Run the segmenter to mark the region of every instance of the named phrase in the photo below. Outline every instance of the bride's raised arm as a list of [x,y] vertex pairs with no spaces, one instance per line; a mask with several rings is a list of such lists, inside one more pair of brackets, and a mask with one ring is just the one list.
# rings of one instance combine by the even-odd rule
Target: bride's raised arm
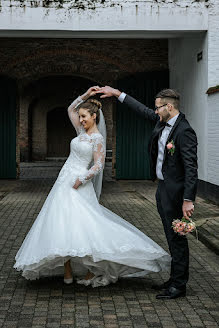
[[89,88],[84,94],[76,98],[71,104],[68,108],[68,115],[78,135],[81,126],[78,113],[77,108],[80,104],[84,102],[90,97],[96,94],[96,93],[99,88],[98,86],[94,86],[94,87]]

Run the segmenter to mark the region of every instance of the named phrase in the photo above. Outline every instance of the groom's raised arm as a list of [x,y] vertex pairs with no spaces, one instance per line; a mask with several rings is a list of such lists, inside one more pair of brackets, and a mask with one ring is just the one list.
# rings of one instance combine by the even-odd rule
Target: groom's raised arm
[[159,117],[154,111],[138,101],[134,98],[120,91],[109,86],[106,86],[102,88],[97,92],[103,94],[100,98],[105,98],[114,96],[122,103],[123,103],[133,110],[138,114],[146,119],[150,120],[155,121],[155,122],[159,120]]

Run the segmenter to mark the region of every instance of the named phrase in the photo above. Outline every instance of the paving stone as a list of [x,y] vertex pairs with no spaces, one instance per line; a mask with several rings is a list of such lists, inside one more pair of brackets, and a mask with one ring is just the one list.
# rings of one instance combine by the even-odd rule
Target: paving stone
[[[187,294],[185,298],[168,301],[160,301],[155,299],[156,293],[150,288],[153,283],[159,283],[168,279],[168,273],[157,273],[151,274],[141,279],[121,279],[115,284],[101,288],[93,289],[78,285],[74,283],[73,287],[65,286],[61,277],[54,277],[33,282],[27,281],[20,274],[13,269],[14,257],[22,242],[40,210],[58,172],[57,168],[54,173],[50,170],[47,179],[47,169],[41,175],[41,179],[36,179],[37,170],[35,166],[34,172],[29,171],[28,178],[15,181],[5,180],[0,181],[0,192],[8,191],[0,201],[0,327],[33,328],[53,327],[96,328],[111,328],[115,327],[124,328],[145,328],[154,327],[171,328],[202,327],[213,328],[219,326],[219,263],[217,255],[192,236],[189,237],[191,259],[190,270],[190,277]],[[156,185],[148,181],[112,181],[108,180],[104,184],[101,200],[102,204],[133,224],[167,250],[167,246],[160,218],[157,213],[154,195]],[[198,220],[206,218],[207,212],[213,219],[208,221],[208,233],[213,232],[209,225],[212,221],[217,226],[218,207],[212,205],[199,198],[196,207]]]

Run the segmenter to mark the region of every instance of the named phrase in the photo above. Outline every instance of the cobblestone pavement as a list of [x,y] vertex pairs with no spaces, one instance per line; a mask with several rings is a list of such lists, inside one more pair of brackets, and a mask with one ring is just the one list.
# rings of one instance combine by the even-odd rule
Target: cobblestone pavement
[[[219,206],[218,206],[207,200],[203,199],[199,197],[196,197],[195,206],[195,210],[194,214],[192,218],[195,222],[197,227],[198,233],[198,239],[201,241],[218,255],[219,255]],[[119,183],[124,187],[126,186],[133,189],[131,190],[140,194],[154,204],[156,204],[155,197],[154,197],[156,189],[156,184],[152,182],[146,181],[124,181]]]
[[[45,168],[39,180],[33,173],[23,173],[22,179],[16,181],[0,180],[0,327],[17,327],[21,328],[30,327],[38,328],[45,327],[78,327],[132,328],[161,327],[167,328],[180,327],[206,327],[210,328],[219,327],[219,257],[193,236],[189,236],[189,241],[191,253],[190,278],[186,297],[168,301],[159,301],[155,298],[156,292],[151,289],[151,284],[164,281],[168,277],[167,273],[158,273],[149,275],[143,279],[121,279],[117,283],[104,287],[94,289],[75,284],[71,285],[64,285],[62,277],[58,278],[47,278],[36,281],[27,281],[17,272],[13,268],[15,255],[38,213],[54,181],[54,176],[49,174]],[[155,186],[150,182],[146,181],[129,182],[131,181],[113,182],[108,175],[100,202],[105,206],[126,219],[166,249],[167,245],[160,220],[156,210],[154,195]],[[218,208],[200,199],[196,206],[197,221],[208,217],[217,217]]]

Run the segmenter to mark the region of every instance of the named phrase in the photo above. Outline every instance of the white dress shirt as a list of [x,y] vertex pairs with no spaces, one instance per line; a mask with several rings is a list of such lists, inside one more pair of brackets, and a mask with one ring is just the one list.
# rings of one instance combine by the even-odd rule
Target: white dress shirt
[[[176,121],[179,115],[178,113],[177,115],[172,118],[168,121],[168,124],[171,126],[165,126],[160,137],[159,136],[158,145],[158,154],[156,168],[156,174],[158,179],[163,180],[164,180],[164,178],[162,172],[162,168],[164,156],[164,152],[167,140],[172,128]],[[118,98],[118,100],[122,103],[124,100],[126,96],[126,93],[122,92]]]
[[164,178],[162,172],[162,167],[164,158],[164,154],[166,143],[168,139],[168,137],[172,129],[172,128],[176,121],[179,115],[178,113],[177,115],[172,118],[167,122],[169,126],[165,126],[165,127],[162,132],[161,135],[158,140],[158,154],[156,168],[156,174],[158,179],[163,180],[164,180]]
[[122,92],[118,98],[118,99],[122,104],[126,96],[126,93]]
[[[158,179],[163,180],[164,180],[164,178],[162,172],[162,168],[164,156],[164,152],[167,140],[172,128],[176,121],[179,115],[180,114],[178,114],[168,121],[168,124],[171,126],[165,126],[160,137],[158,141],[158,154],[156,168],[156,174]],[[126,93],[122,92],[118,98],[118,99],[122,104],[126,96]],[[189,201],[191,201],[188,199],[183,199]]]

